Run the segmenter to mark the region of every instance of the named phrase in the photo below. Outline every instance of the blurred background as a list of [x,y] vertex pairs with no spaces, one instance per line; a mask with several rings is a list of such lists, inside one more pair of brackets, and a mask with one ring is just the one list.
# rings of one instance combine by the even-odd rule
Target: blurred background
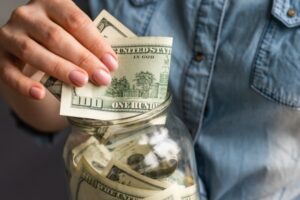
[[[67,196],[68,192],[66,182],[62,157],[62,150],[66,135],[64,132],[52,142],[42,142],[19,127],[17,125],[6,103],[0,98],[0,150],[1,154],[0,161],[0,200],[68,200]],[[0,26],[2,26],[8,19],[11,12],[19,5],[26,3],[28,1],[22,0],[0,0]]]

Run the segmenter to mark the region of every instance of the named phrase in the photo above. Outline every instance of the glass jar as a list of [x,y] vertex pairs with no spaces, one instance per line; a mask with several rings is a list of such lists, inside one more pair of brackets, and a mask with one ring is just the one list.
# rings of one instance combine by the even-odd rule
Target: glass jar
[[173,114],[168,109],[171,99],[169,98],[157,108],[146,113],[130,118],[112,121],[98,121],[85,119],[73,118],[69,119],[72,125],[72,131],[66,143],[64,151],[64,157],[72,200],[115,200],[119,199],[124,200],[149,199],[158,200],[162,199],[185,200],[199,200],[196,168],[192,141],[189,132],[182,122]]

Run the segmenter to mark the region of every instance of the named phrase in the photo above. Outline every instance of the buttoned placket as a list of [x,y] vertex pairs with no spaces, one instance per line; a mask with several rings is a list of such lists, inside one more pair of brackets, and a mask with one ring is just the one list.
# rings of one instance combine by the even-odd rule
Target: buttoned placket
[[211,80],[213,74],[219,39],[227,0],[202,0],[202,1],[198,10],[198,14],[196,19],[195,37],[193,50],[194,54],[191,58],[190,64],[185,68],[185,80],[183,90],[183,107],[185,120],[193,136],[196,136],[197,130],[201,127],[203,115],[205,108]]

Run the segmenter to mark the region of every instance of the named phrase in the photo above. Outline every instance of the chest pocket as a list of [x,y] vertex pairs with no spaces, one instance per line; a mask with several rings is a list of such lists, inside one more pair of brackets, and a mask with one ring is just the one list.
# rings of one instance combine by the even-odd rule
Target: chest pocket
[[262,36],[261,42],[258,49],[256,58],[255,58],[253,71],[251,81],[251,87],[266,97],[279,103],[288,106],[296,108],[300,108],[300,4],[298,0],[273,0],[272,16]]

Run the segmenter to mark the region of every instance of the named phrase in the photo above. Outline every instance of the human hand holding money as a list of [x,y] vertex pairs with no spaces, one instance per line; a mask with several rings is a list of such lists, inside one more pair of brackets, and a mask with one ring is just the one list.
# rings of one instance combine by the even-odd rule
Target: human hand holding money
[[100,32],[108,41],[112,46],[119,58],[119,69],[114,73],[112,82],[109,87],[98,87],[90,83],[81,88],[74,87],[64,84],[61,91],[60,81],[57,81],[47,75],[41,81],[57,98],[61,92],[61,115],[102,120],[111,120],[135,116],[153,109],[157,107],[168,98],[168,79],[170,66],[172,42],[172,38],[162,37],[137,37],[128,29],[106,11],[102,11],[96,19],[94,23]]
[[[66,1],[64,0],[58,1],[31,0],[25,5],[18,8],[13,12],[9,21],[2,27],[0,27],[0,66],[1,70],[0,77],[4,83],[20,94],[36,99],[44,99],[45,93],[43,86],[39,83],[31,79],[26,72],[30,65],[32,69],[42,71],[70,85],[79,87],[87,83],[89,78],[94,84],[101,85],[109,84],[111,79],[110,72],[115,70],[117,67],[116,55],[110,46],[103,38],[97,29],[87,15],[77,7],[73,1]],[[85,36],[89,33],[88,37]]]

